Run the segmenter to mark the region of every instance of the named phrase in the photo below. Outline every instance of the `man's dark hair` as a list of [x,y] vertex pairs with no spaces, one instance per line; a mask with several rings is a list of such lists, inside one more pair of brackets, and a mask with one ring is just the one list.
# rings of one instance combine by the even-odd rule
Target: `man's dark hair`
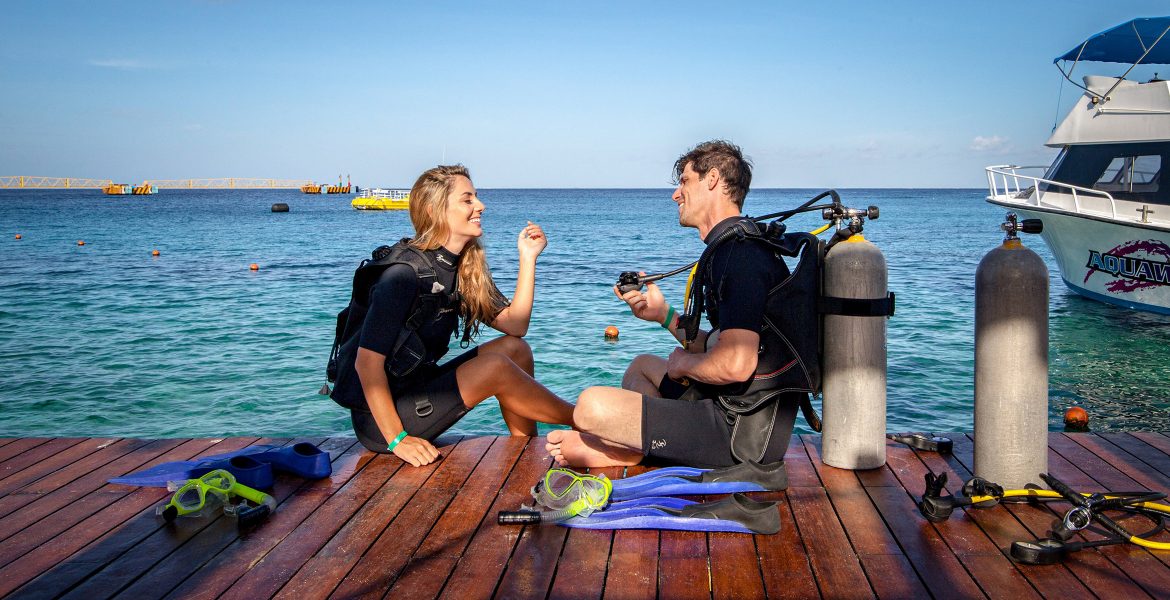
[[725,189],[741,210],[750,187],[752,166],[750,160],[744,157],[740,148],[732,143],[722,140],[713,140],[699,144],[680,157],[674,164],[674,178],[676,185],[687,165],[691,164],[694,171],[703,179],[712,168],[718,169],[724,182]]

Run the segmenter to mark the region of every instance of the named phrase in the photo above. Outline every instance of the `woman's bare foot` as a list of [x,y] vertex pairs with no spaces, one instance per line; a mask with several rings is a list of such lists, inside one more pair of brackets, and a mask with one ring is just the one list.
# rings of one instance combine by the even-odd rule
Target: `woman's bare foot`
[[626,466],[639,464],[644,455],[639,451],[611,444],[593,435],[572,430],[556,430],[548,432],[546,448],[558,466],[589,467]]

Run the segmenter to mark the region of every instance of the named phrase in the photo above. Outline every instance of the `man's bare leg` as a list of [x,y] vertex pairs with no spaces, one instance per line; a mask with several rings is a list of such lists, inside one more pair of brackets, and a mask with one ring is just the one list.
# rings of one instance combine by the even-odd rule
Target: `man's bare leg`
[[659,386],[667,371],[666,360],[658,356],[646,354],[635,357],[629,365],[623,377],[622,384],[622,389],[628,390],[652,397],[661,397]]
[[592,387],[585,390],[579,397],[573,413],[573,420],[579,432],[557,430],[549,433],[546,449],[558,463],[582,467],[618,466],[637,464],[642,458],[641,442],[642,394],[633,391],[607,387]]

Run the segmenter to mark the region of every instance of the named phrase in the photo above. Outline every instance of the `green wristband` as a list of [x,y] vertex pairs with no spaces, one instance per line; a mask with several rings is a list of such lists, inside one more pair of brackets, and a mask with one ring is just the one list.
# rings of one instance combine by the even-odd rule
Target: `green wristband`
[[665,321],[661,324],[664,329],[670,330],[670,323],[674,318],[676,314],[675,308],[672,306],[670,306]]
[[395,437],[391,443],[387,447],[388,451],[392,452],[399,443],[409,434],[404,430]]

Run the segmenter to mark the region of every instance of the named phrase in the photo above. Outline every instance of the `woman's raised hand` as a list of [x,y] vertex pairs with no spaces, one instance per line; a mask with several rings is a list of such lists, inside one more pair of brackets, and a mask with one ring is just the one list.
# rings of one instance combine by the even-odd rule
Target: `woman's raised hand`
[[519,233],[517,246],[521,260],[528,258],[535,260],[547,245],[547,239],[541,227],[533,222],[528,221],[526,227]]
[[438,458],[439,454],[438,450],[427,440],[407,435],[394,448],[392,452],[401,459],[416,467],[429,464]]

